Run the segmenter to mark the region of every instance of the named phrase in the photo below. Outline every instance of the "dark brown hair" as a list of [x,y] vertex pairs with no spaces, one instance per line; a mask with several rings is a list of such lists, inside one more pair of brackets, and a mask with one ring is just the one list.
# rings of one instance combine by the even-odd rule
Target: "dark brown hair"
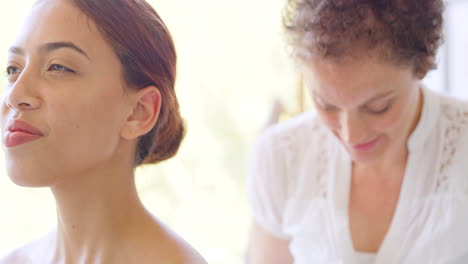
[[425,75],[430,69],[435,68],[435,57],[437,50],[441,43],[444,6],[442,0],[288,0],[283,19],[284,28],[292,50],[293,56],[303,62],[315,57],[339,59],[355,53],[369,50],[378,52],[380,58],[400,64],[412,67],[415,73]]
[[136,166],[145,163],[156,163],[168,159],[176,154],[184,135],[184,128],[182,119],[179,112],[179,107],[174,88],[176,75],[176,53],[172,38],[166,26],[154,9],[145,0],[71,0],[75,5],[91,19],[95,22],[97,26],[112,46],[123,66],[124,78],[129,86],[139,89],[152,85],[158,88],[162,97],[162,105],[158,121],[151,131],[139,139],[135,160]]

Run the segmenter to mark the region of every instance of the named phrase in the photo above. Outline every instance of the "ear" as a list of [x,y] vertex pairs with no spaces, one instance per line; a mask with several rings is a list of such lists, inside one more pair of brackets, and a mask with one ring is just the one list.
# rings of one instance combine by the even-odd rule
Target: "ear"
[[416,74],[416,77],[420,80],[424,79],[426,75],[426,73],[425,73],[420,72]]
[[154,86],[149,86],[135,92],[134,94],[130,95],[131,99],[132,108],[121,130],[121,137],[129,140],[137,138],[151,131],[158,119],[162,103],[160,91]]

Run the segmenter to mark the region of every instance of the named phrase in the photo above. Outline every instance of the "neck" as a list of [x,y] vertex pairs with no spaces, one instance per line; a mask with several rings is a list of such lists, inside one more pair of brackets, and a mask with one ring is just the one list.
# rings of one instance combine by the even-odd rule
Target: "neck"
[[52,189],[57,205],[57,220],[55,261],[65,263],[108,263],[118,247],[119,241],[124,241],[123,237],[133,219],[142,219],[148,215],[138,197],[134,181],[133,167],[124,168],[120,163],[112,162],[111,166],[105,166],[80,175],[73,175],[56,184]]

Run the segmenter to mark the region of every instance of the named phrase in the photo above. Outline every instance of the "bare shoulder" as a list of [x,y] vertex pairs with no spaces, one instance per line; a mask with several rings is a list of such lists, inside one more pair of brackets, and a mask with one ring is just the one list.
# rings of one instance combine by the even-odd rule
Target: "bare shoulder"
[[138,260],[134,260],[140,263],[153,263],[188,264],[205,264],[207,263],[201,255],[187,242],[168,227],[162,223],[156,220],[154,225],[149,229],[147,229],[144,235],[140,236],[139,248]]
[[[165,251],[170,253],[166,255],[168,259],[167,258],[168,263],[181,264],[205,264],[207,263],[199,253],[188,243],[182,238],[171,230],[166,227],[164,227],[165,238],[166,242],[164,248]],[[170,258],[172,262],[169,262],[169,259]]]

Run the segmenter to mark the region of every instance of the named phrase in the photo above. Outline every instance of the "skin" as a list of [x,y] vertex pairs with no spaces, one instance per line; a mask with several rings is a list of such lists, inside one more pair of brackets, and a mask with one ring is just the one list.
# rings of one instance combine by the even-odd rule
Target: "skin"
[[15,118],[25,121],[43,131],[43,136],[36,140],[14,147],[4,147],[8,174],[12,181],[23,186],[50,188],[56,200],[58,226],[46,236],[19,249],[3,259],[1,263],[205,263],[201,256],[185,242],[146,210],[138,197],[134,180],[134,157],[138,138],[150,131],[157,121],[161,103],[161,96],[157,87],[149,86],[139,90],[132,89],[124,81],[122,67],[116,55],[100,33],[95,24],[70,2],[61,0],[42,0],[33,8],[10,50],[7,64],[8,82],[2,102],[1,113],[2,134],[6,131],[6,124]]
[[[352,160],[352,175],[349,205],[349,222],[353,246],[356,251],[374,253],[379,249],[391,223],[396,208],[408,156],[407,141],[420,119],[422,100],[419,77],[414,74],[411,67],[405,67],[364,55],[357,55],[338,61],[323,59],[314,59],[303,70],[306,83],[310,90],[319,118],[336,137],[345,148]],[[258,243],[250,243],[248,263],[293,263],[288,250],[289,242],[272,236],[260,228],[258,224],[254,223],[250,239]],[[362,147],[372,141],[376,142],[367,147]]]
[[289,241],[274,236],[267,231],[254,221],[251,228],[250,235],[250,239],[247,253],[246,262],[248,264],[258,264],[263,263],[280,264],[284,264],[293,263],[293,258],[288,249]]

